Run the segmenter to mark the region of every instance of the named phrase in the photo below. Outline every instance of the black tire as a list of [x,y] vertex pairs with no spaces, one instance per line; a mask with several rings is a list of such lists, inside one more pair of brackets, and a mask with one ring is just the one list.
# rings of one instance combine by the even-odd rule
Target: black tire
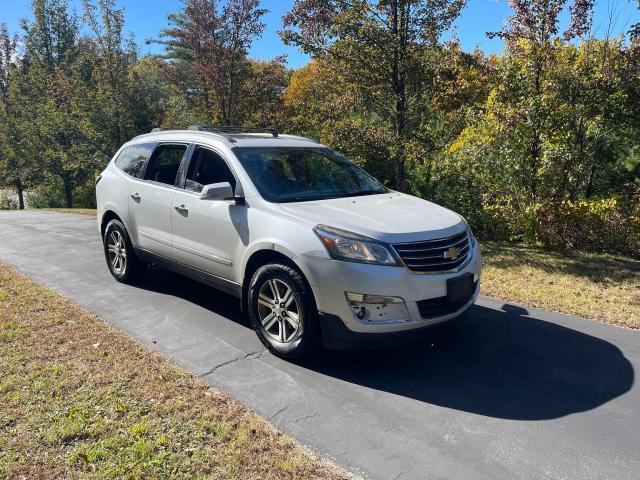
[[[274,354],[281,357],[290,359],[307,357],[319,350],[321,344],[317,310],[311,289],[302,274],[295,269],[285,265],[273,263],[263,266],[254,273],[251,280],[248,293],[248,310],[252,325],[262,343]],[[277,316],[276,324],[268,330],[263,323],[261,315],[269,315],[269,307],[265,306],[264,288],[273,293],[269,284],[274,280],[281,295],[285,286],[290,288],[296,305],[290,304],[291,311],[279,309],[283,317]],[[298,313],[298,329],[296,332],[289,321]],[[284,341],[277,340],[276,336],[282,338],[292,335]],[[273,306],[271,314],[275,316],[277,307]],[[263,295],[261,304],[261,290]],[[277,330],[278,334],[273,333]]]
[[[146,270],[147,265],[138,258],[133,247],[123,223],[116,219],[112,219],[107,225],[104,232],[103,241],[104,252],[108,267],[113,277],[118,281],[122,283],[133,283],[142,277]],[[110,250],[110,242],[112,245],[117,238],[122,239],[120,251],[124,251],[125,257],[123,262],[114,264],[113,260],[114,252]]]

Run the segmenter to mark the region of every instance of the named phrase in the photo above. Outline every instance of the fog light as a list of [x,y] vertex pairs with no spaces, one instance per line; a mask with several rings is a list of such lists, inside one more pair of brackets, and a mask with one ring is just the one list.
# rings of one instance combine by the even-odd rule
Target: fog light
[[376,295],[362,294],[349,292],[345,292],[347,300],[360,303],[378,304],[401,303],[405,303],[401,297],[397,297]]
[[344,292],[350,308],[356,319],[362,323],[402,323],[410,321],[404,300],[398,297],[352,293],[353,292]]

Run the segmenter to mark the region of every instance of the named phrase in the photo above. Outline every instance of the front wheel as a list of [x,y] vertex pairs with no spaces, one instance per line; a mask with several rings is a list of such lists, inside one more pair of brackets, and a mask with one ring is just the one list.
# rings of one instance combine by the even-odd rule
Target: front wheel
[[109,222],[105,229],[103,240],[105,256],[109,269],[113,277],[120,282],[125,283],[130,283],[140,278],[144,273],[146,266],[137,256],[134,250],[124,225],[121,221],[114,219]]
[[279,264],[268,264],[258,269],[254,274],[251,281],[248,298],[249,314],[253,327],[263,344],[273,353],[279,356],[289,358],[300,358],[309,355],[317,350],[320,344],[320,335],[315,304],[311,290],[304,278],[298,271],[288,266]]

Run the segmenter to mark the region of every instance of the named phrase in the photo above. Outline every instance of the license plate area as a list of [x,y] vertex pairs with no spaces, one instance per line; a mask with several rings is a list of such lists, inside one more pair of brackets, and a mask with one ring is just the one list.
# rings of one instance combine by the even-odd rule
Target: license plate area
[[447,290],[447,301],[450,303],[457,303],[471,297],[474,291],[474,277],[472,273],[468,273],[457,277],[451,278],[446,280]]

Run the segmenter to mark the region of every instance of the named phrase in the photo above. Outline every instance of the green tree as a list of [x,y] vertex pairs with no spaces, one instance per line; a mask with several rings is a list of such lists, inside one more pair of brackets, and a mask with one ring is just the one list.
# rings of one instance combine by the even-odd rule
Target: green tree
[[347,2],[336,0],[296,0],[291,11],[284,18],[284,30],[280,33],[285,42],[319,58],[324,58],[347,78],[348,82],[356,88],[360,102],[367,108],[362,113],[367,121],[387,130],[388,157],[393,163],[395,188],[404,191],[407,185],[407,169],[411,161],[411,149],[409,143],[425,119],[423,107],[433,76],[424,55],[437,44],[442,33],[450,27],[464,5],[465,0],[382,0],[378,1],[358,0]]
[[21,135],[19,135],[22,112],[24,107],[16,98],[22,76],[21,67],[23,60],[19,58],[17,49],[18,39],[16,35],[11,35],[5,23],[1,23],[0,28],[0,185],[15,187],[18,198],[18,206],[21,210],[25,207],[24,194],[25,184],[28,184],[31,178],[29,174],[28,161],[29,157],[25,155],[21,147],[24,143]]
[[[505,99],[512,110],[511,114],[518,117],[515,127],[518,132],[519,145],[514,147],[521,151],[514,154],[526,161],[520,174],[526,177],[526,186],[532,202],[536,202],[539,197],[539,174],[543,167],[543,154],[542,145],[545,135],[549,134],[553,128],[553,116],[546,96],[554,83],[547,78],[553,68],[553,60],[561,43],[559,37],[559,17],[568,0],[511,0],[510,4],[514,13],[501,31],[489,33],[490,37],[497,36],[506,41],[506,54],[505,74],[516,81],[502,90],[501,98]],[[570,4],[571,20],[563,35],[564,40],[570,40],[587,32],[591,23],[591,12],[594,0],[575,0]]]
[[72,112],[72,85],[70,70],[78,56],[78,39],[79,35],[77,18],[69,12],[68,2],[64,0],[33,0],[32,5],[34,16],[33,22],[23,22],[26,62],[27,66],[21,94],[26,103],[23,125],[29,126],[25,148],[30,157],[44,166],[44,171],[62,182],[66,204],[70,208],[73,204],[73,189],[86,179],[85,165],[86,159],[76,141],[77,131]]

